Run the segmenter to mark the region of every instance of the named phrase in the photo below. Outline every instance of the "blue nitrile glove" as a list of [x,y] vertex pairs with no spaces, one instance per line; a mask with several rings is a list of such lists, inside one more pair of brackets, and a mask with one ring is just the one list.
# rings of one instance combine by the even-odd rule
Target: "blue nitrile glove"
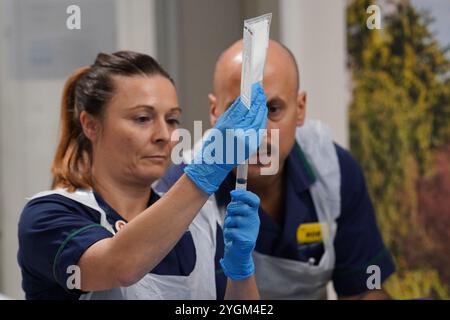
[[225,248],[224,249],[224,257],[219,261],[226,276],[233,280],[238,280],[247,278],[254,273],[254,265],[252,255],[258,235],[260,223],[258,211],[260,201],[257,195],[249,191],[240,189],[231,191],[232,200],[227,207],[227,213],[225,217],[223,231]]
[[[215,131],[210,133],[204,140],[203,144],[199,152],[195,154],[193,162],[186,166],[184,171],[189,178],[202,190],[209,195],[215,192],[231,170],[256,152],[263,139],[263,135],[260,129],[265,129],[267,124],[267,115],[266,96],[263,89],[259,83],[255,83],[252,87],[252,96],[250,110],[245,106],[239,96],[231,106],[218,120],[214,127]],[[235,139],[233,154],[235,156],[230,159],[226,157],[227,153],[226,147],[231,141],[227,141],[227,136],[226,131],[231,129],[243,131],[245,135],[250,135],[256,131],[257,139],[245,139],[242,135]],[[245,153],[241,159],[237,158],[236,145],[238,144],[244,145]],[[220,141],[216,148],[211,148],[213,141]],[[220,134],[223,140],[217,140],[216,134]],[[218,158],[222,159],[219,161],[214,161]],[[228,135],[228,140],[232,139]],[[216,158],[216,152],[219,152]]]

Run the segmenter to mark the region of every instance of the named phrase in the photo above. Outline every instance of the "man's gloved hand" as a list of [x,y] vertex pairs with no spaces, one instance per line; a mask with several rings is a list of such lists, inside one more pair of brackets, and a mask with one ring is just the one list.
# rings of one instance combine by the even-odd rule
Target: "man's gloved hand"
[[240,189],[231,191],[232,200],[227,207],[227,212],[224,222],[224,245],[225,243],[224,256],[220,262],[226,276],[234,280],[246,279],[254,273],[254,265],[252,255],[256,242],[258,236],[260,223],[258,211],[260,201],[257,195],[249,191]]
[[[209,195],[215,192],[231,170],[256,152],[263,139],[260,129],[265,129],[267,125],[267,115],[266,96],[263,89],[259,83],[255,83],[252,87],[252,96],[250,110],[245,106],[239,96],[234,102],[230,108],[219,118],[213,129],[216,129],[214,133],[212,132],[205,138],[200,151],[195,154],[193,162],[186,166],[184,171],[191,180],[202,190]],[[245,135],[237,135],[236,141],[226,141],[231,140],[230,136],[225,133],[229,130],[238,130]],[[241,145],[245,151],[243,155],[243,159],[237,157],[237,151],[236,143]],[[227,158],[227,154],[232,150],[226,150],[226,146],[230,145],[234,145],[233,156]],[[217,134],[221,134],[222,143],[218,144],[216,140]],[[258,139],[245,139],[244,136],[250,136],[253,134]],[[215,148],[207,148],[215,141]],[[210,152],[216,155],[211,157]],[[215,160],[220,158],[220,162]]]

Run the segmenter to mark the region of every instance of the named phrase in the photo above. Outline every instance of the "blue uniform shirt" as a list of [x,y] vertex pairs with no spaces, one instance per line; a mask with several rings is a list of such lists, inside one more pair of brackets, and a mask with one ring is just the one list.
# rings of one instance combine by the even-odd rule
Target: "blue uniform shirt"
[[[367,291],[366,281],[369,276],[366,272],[368,266],[374,264],[379,266],[381,271],[381,282],[396,270],[391,257],[384,245],[375,218],[374,210],[368,194],[362,170],[350,153],[339,146],[335,145],[341,173],[341,212],[337,222],[337,231],[334,243],[336,257],[335,266],[332,278],[335,289],[338,295],[356,295]],[[298,226],[304,223],[319,222],[309,189],[315,179],[310,167],[300,147],[296,145],[286,159],[285,168],[285,182],[284,217],[281,225],[276,222],[265,212],[260,207],[259,214],[261,224],[255,250],[263,254],[305,262],[313,260],[317,265],[324,252],[323,242],[298,246],[296,234]],[[230,200],[229,192],[235,187],[235,178],[230,174],[220,188],[217,194],[219,205],[226,205]],[[225,287],[222,272],[216,272],[219,291],[223,291]],[[223,243],[222,236],[218,235],[218,252],[223,251]],[[218,253],[216,259],[216,268],[221,269],[217,262],[220,258]]]
[[[337,231],[334,242],[336,258],[335,267],[332,278],[335,289],[338,295],[357,295],[368,290],[366,283],[369,274],[365,273],[368,265],[379,265],[381,272],[381,282],[396,270],[393,261],[382,240],[376,221],[373,207],[366,186],[362,170],[350,153],[339,146],[335,145],[341,173],[341,212],[337,222]],[[287,157],[285,165],[285,180],[284,218],[281,225],[276,222],[263,210],[259,208],[260,228],[255,250],[261,253],[283,258],[306,262],[313,258],[317,265],[324,252],[324,248],[322,242],[299,246],[296,237],[297,228],[300,224],[318,221],[312,198],[309,189],[315,178],[306,160],[300,147],[296,145]],[[223,239],[222,230],[218,228],[217,236],[216,261],[216,288],[218,299],[223,298],[226,286],[226,280],[219,262],[223,255]],[[229,192],[235,188],[235,177],[231,173],[222,184],[215,195],[220,206],[226,206],[230,201]],[[182,166],[173,166],[162,180],[168,189],[183,173]]]
[[[19,223],[19,245],[18,260],[22,273],[22,286],[27,299],[78,299],[83,292],[76,290],[68,290],[66,285],[67,279],[74,273],[67,272],[67,268],[72,265],[76,265],[84,252],[97,241],[114,236],[100,225],[100,213],[82,204],[61,195],[54,194],[34,199],[28,202],[23,210]],[[169,253],[151,272],[162,275],[188,275],[192,272],[196,260],[194,244],[190,233],[186,232],[175,246]],[[118,220],[126,221],[97,194],[95,194],[96,199],[101,208],[106,212],[108,221],[113,227]],[[159,199],[158,195],[152,191],[148,204],[150,206]]]

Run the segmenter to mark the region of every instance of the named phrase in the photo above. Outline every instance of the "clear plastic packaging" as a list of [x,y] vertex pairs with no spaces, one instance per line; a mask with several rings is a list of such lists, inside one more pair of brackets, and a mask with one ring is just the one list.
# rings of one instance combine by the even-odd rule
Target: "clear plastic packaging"
[[[248,19],[244,21],[243,38],[242,68],[241,81],[241,100],[249,109],[251,102],[251,94],[252,84],[259,82],[262,84],[267,51],[269,43],[269,34],[272,14],[268,13],[254,18]],[[236,189],[246,189],[247,185],[248,161],[237,167]]]
[[251,88],[253,83],[258,82],[262,83],[265,63],[269,41],[269,33],[272,14],[268,13],[261,16],[250,19],[244,21],[243,36],[242,70],[241,79],[241,99],[247,107],[250,107],[251,93]]

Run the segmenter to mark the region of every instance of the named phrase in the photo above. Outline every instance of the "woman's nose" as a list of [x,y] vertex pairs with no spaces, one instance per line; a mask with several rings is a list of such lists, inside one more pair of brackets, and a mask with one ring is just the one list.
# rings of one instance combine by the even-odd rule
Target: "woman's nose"
[[152,134],[152,142],[157,143],[162,143],[164,144],[170,141],[171,133],[169,126],[165,120],[166,119],[157,119],[159,120],[155,121],[155,125]]

